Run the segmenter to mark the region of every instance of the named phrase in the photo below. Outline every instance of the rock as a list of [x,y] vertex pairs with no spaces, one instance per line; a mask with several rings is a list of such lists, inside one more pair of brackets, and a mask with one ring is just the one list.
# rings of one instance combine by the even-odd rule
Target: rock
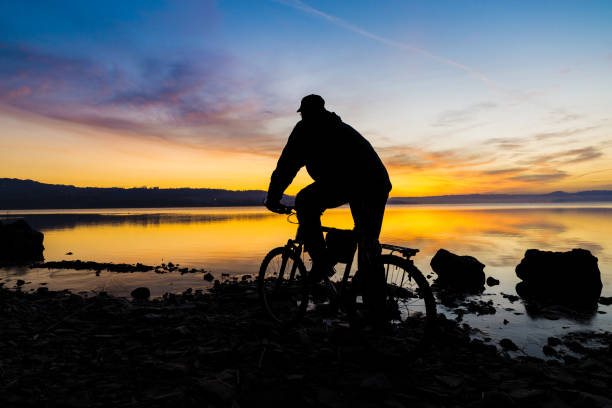
[[246,281],[250,279],[251,279],[251,275],[246,274],[248,275],[243,275],[241,279],[242,281]]
[[470,256],[460,256],[452,253],[444,249],[440,249],[431,260],[430,264],[433,270],[438,276],[437,283],[442,286],[447,286],[462,290],[482,290],[485,282],[484,265],[475,258]]
[[612,297],[600,297],[599,299],[599,303],[603,305],[608,305],[612,304]]
[[225,382],[215,379],[200,379],[198,381],[201,391],[209,398],[214,402],[220,405],[227,406],[232,406],[231,402],[234,398],[235,394],[234,388]]
[[550,357],[555,356],[558,354],[556,350],[552,347],[549,345],[544,345],[542,349],[542,350],[544,354],[545,355]]
[[486,280],[486,284],[490,287],[492,286],[499,285],[500,283],[500,281],[492,277],[488,277]]
[[562,343],[570,350],[575,353],[585,354],[585,347],[581,344],[578,342],[569,340]]
[[68,252],[64,255],[73,255],[73,253],[69,251],[70,252]]
[[454,388],[459,387],[463,382],[464,381],[462,377],[457,375],[434,375],[434,379],[435,378],[442,384],[447,387]]
[[43,244],[44,236],[42,233],[31,228],[24,220],[20,219],[11,223],[4,223],[0,222],[0,262],[17,263],[25,263],[33,261],[42,261],[44,248]]
[[520,263],[516,268],[516,274],[523,281],[518,283],[516,289],[521,297],[549,301],[556,303],[575,305],[596,305],[602,289],[601,275],[598,266],[598,259],[587,250],[581,249],[576,249],[566,252],[541,251],[536,249],[528,249]]
[[505,350],[514,351],[518,351],[519,349],[517,345],[511,340],[507,338],[503,338],[499,343],[501,347]]
[[507,299],[512,303],[519,300],[520,299],[519,296],[512,295],[510,294],[506,294],[502,292],[501,293],[502,297],[503,297]]
[[516,407],[517,405],[513,399],[507,393],[496,391],[491,391],[489,392],[483,392],[482,399],[482,406],[487,407],[505,408]]
[[150,291],[148,288],[144,287],[138,287],[131,292],[131,296],[136,300],[145,300],[149,298],[150,296]]
[[384,374],[380,373],[365,378],[361,381],[360,386],[367,389],[374,390],[381,390],[379,391],[386,390],[392,388],[391,384],[388,379]]
[[68,261],[64,260],[57,262],[52,261],[43,263],[38,263],[34,266],[38,268],[59,269],[65,269],[88,270],[100,271],[104,269],[108,270],[110,272],[129,273],[136,272],[146,272],[155,269],[151,266],[138,263],[136,265],[126,264],[102,263],[91,261],[83,261],[76,259],[78,260]]
[[466,307],[468,313],[474,313],[478,315],[495,314],[496,310],[491,300],[487,301],[477,300],[467,300],[460,305]]
[[213,281],[215,279],[213,275],[209,272],[207,273],[203,276],[203,279],[209,282]]
[[25,283],[25,281],[21,279],[19,279],[16,281],[16,285],[19,286],[23,286]]

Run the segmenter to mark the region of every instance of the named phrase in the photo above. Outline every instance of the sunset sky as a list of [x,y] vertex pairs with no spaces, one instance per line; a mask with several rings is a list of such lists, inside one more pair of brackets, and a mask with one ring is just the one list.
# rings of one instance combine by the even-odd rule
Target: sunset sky
[[[369,139],[389,169],[394,187],[391,196],[406,196],[498,192],[538,192],[612,189],[612,3],[608,1],[387,1],[256,0],[234,1],[3,1],[0,5],[0,176],[82,186],[114,186],[205,187],[239,189],[266,189],[276,160],[299,115],[295,112],[303,95],[314,93],[324,96],[327,107]],[[303,171],[288,192],[293,194],[310,180]]]

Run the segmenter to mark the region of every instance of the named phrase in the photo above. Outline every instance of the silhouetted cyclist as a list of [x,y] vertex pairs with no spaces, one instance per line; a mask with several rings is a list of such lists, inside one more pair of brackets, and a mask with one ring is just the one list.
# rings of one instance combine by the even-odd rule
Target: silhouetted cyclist
[[326,110],[322,96],[312,94],[304,97],[298,110],[302,117],[291,133],[271,177],[265,206],[272,211],[283,212],[283,207],[280,201],[285,190],[304,165],[314,182],[303,189],[296,196],[295,207],[305,245],[313,261],[312,276],[316,282],[331,272],[332,267],[326,253],[320,218],[324,210],[349,203],[357,234],[358,250],[358,267],[365,304],[373,314],[373,318],[379,322],[384,318],[386,285],[383,268],[376,263],[382,249],[378,241],[386,203],[391,186],[388,174],[382,162],[369,142],[352,127],[342,122],[339,116]]

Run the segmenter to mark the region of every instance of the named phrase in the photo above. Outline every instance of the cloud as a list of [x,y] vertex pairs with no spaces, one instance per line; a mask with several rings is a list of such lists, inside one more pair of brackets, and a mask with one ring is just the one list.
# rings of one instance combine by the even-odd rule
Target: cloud
[[197,145],[213,144],[228,147],[239,145],[239,149],[257,150],[280,144],[277,137],[266,131],[266,121],[279,116],[279,112],[269,112],[261,98],[266,92],[259,92],[266,84],[266,75],[250,76],[241,74],[238,62],[225,55],[201,52],[180,58],[144,58],[134,63],[127,62],[121,66],[100,64],[90,59],[66,57],[23,46],[0,44],[0,102],[10,106],[52,118],[116,130],[120,129],[142,136],[152,136]]
[[524,148],[526,143],[526,139],[522,138],[491,138],[484,141],[483,144],[486,146],[494,146],[498,149],[505,150],[515,150],[519,149]]
[[544,132],[535,134],[531,136],[515,137],[491,138],[487,139],[482,143],[486,146],[494,146],[500,150],[526,150],[532,142],[540,142],[546,140],[562,139],[581,134],[600,128],[602,125],[594,125],[580,128],[572,128],[551,132]]
[[568,177],[568,174],[564,171],[558,171],[547,173],[537,173],[514,176],[509,179],[511,180],[526,182],[536,182],[538,183],[556,181]]
[[603,156],[603,153],[599,150],[592,146],[582,148],[574,149],[543,155],[541,155],[522,161],[522,163],[533,165],[549,165],[553,164],[557,165],[578,163],[593,160]]
[[584,118],[586,115],[570,112],[563,108],[559,108],[551,110],[549,115],[551,119],[556,122],[569,122]]
[[474,104],[465,108],[456,110],[448,110],[439,114],[437,120],[431,125],[435,127],[450,127],[467,122],[479,113],[485,110],[489,110],[497,107],[498,105],[493,102],[481,102],[483,103]]
[[521,167],[515,167],[513,168],[508,168],[491,170],[487,170],[483,171],[483,174],[490,175],[504,175],[518,173],[522,172],[527,170],[527,168]]
[[533,136],[537,140],[545,140],[557,138],[564,138],[572,136],[592,130],[596,129],[600,126],[588,126],[590,127],[576,128],[572,128],[554,132],[539,133]]
[[470,167],[475,167],[491,163],[493,158],[484,158],[479,154],[469,153],[464,149],[460,148],[456,149],[450,149],[439,151],[430,151],[425,149],[413,147],[407,147],[403,145],[395,145],[375,149],[378,151],[386,165],[393,167],[399,170],[417,170],[426,169],[430,170],[451,169],[456,169]]

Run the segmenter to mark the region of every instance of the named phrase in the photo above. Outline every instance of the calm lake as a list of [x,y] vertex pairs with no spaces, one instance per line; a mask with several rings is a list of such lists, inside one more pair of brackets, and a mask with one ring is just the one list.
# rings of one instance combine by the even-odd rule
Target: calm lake
[[[429,262],[438,249],[443,248],[461,255],[472,255],[486,265],[485,273],[500,280],[502,284],[487,289],[479,299],[493,301],[497,311],[495,315],[465,315],[464,320],[493,338],[508,337],[520,343],[529,354],[536,354],[547,336],[570,330],[612,330],[612,307],[599,305],[599,311],[585,317],[529,316],[521,300],[511,304],[501,293],[516,295],[514,287],[518,281],[514,269],[528,248],[559,251],[581,248],[589,249],[598,259],[604,286],[602,296],[612,296],[612,203],[571,205],[423,206],[388,206],[380,241],[420,249],[414,261],[425,274],[431,273]],[[285,216],[273,214],[261,207],[236,208],[178,208],[136,209],[3,211],[0,220],[22,217],[32,226],[44,233],[45,260],[82,260],[103,262],[158,264],[172,262],[182,267],[204,268],[220,279],[223,272],[231,275],[256,274],[263,256],[272,248],[283,244],[295,234],[296,226],[288,222]],[[25,290],[36,288],[43,282],[51,289],[69,289],[73,291],[103,291],[126,297],[133,288],[144,285],[150,288],[154,297],[167,292],[179,292],[189,287],[205,289],[211,286],[202,279],[202,274],[115,273],[104,271],[98,277],[91,271],[8,268],[0,269],[0,282],[11,288],[17,279],[26,280]],[[323,218],[324,225],[352,229],[352,219],[348,207],[327,211]],[[451,318],[455,317],[454,313],[439,306]]]

